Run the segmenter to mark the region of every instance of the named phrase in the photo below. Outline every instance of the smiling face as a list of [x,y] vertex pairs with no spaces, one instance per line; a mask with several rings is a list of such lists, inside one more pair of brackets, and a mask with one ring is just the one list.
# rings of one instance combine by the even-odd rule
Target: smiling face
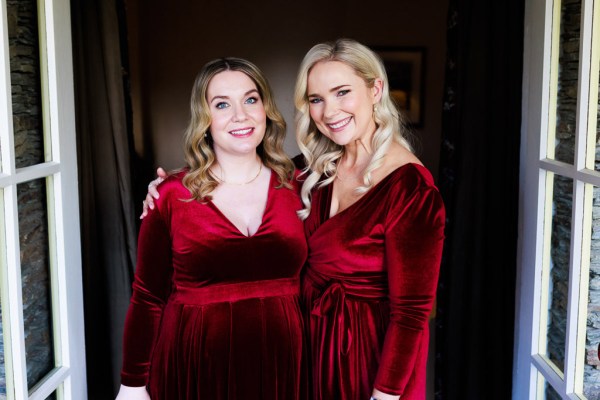
[[369,141],[376,129],[376,125],[373,119],[373,105],[379,101],[381,94],[382,80],[375,80],[373,87],[369,88],[361,77],[349,66],[342,62],[336,61],[326,61],[315,64],[308,75],[307,90],[310,116],[320,132],[337,144],[342,146],[353,143],[358,140]]
[[238,71],[223,71],[213,77],[207,87],[206,98],[209,108],[211,117],[210,132],[213,142],[213,148],[217,157],[227,155],[245,155],[255,153],[265,134],[266,126],[266,113],[256,85],[245,73]]

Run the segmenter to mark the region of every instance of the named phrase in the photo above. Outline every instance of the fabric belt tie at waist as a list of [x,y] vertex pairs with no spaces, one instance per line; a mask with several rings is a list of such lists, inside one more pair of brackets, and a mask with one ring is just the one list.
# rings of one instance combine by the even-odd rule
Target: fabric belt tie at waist
[[[327,286],[314,301],[311,310],[311,314],[321,318],[328,317],[332,317],[333,331],[337,332],[338,342],[341,346],[341,354],[347,355],[351,346],[353,334],[352,330],[353,310],[348,304],[348,300],[382,300],[387,299],[387,289],[378,278],[371,282],[346,282],[342,280],[332,279],[327,282]],[[307,278],[318,286],[319,281],[323,282],[322,276],[318,276],[313,272],[307,272]],[[323,325],[319,337],[325,337],[327,328]]]
[[191,305],[204,305],[214,303],[236,301],[255,298],[261,298],[278,296],[299,295],[299,278],[286,278],[284,279],[279,279],[236,283],[232,284],[218,285],[196,288],[177,286],[170,299],[177,303]]
[[337,332],[338,342],[341,346],[341,352],[344,356],[348,354],[352,341],[351,316],[351,312],[346,303],[346,294],[341,282],[332,282],[326,290],[314,301],[311,314],[321,317],[325,317],[332,313],[335,317],[334,322],[334,332]]

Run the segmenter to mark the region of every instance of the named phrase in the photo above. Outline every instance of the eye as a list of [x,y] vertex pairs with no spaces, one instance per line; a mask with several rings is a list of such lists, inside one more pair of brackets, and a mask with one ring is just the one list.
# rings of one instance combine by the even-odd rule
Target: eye
[[309,103],[313,104],[317,104],[323,101],[321,100],[323,99],[317,98],[310,98],[309,101]]
[[343,89],[345,90],[341,90],[337,92],[337,96],[339,97],[344,96],[350,92],[350,90],[348,89]]
[[230,106],[229,105],[229,104],[225,102],[220,102],[215,104],[215,108],[220,109],[224,109]]
[[257,101],[259,101],[257,97],[252,97],[248,98],[245,102],[247,104],[255,104],[259,102]]

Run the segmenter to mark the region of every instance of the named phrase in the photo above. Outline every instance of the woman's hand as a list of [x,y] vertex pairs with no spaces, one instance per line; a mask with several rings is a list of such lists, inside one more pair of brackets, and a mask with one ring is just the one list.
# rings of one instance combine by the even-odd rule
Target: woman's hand
[[372,396],[372,398],[374,398],[378,400],[397,400],[401,399],[399,395],[392,395],[383,393],[376,389],[373,389]]
[[149,209],[151,210],[154,209],[154,199],[159,199],[159,194],[156,187],[169,176],[160,166],[157,170],[158,177],[154,180],[149,183],[147,196],[143,202],[143,211],[139,219],[142,219],[148,215]]
[[145,387],[133,387],[122,385],[121,384],[119,392],[115,400],[150,400],[150,397]]

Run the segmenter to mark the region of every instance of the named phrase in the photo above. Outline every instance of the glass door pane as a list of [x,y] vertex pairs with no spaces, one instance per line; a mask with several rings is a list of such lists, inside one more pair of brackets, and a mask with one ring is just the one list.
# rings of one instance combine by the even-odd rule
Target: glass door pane
[[23,311],[23,320],[25,332],[25,344],[28,388],[30,389],[55,367],[52,320],[48,227],[48,221],[46,195],[46,182],[43,178],[17,185],[18,202],[22,289]]
[[8,0],[7,5],[7,18],[9,39],[13,120],[15,155],[15,163],[17,168],[25,167],[45,162],[44,149],[41,76],[37,0]]
[[6,379],[5,370],[4,349],[4,341],[3,332],[1,306],[0,309],[0,400],[6,400]]
[[584,369],[584,379],[583,392],[586,397],[590,399],[595,399],[600,398],[600,363],[597,350],[600,343],[600,188],[594,187],[593,192],[591,234],[590,251],[590,260],[587,311],[586,336],[586,353]]
[[560,371],[564,373],[567,317],[570,249],[571,241],[571,222],[573,199],[573,183],[572,179],[557,175],[553,175],[553,194],[551,206],[552,223],[551,228],[551,234],[550,253],[548,270],[548,285],[546,289],[548,294],[547,315],[547,329],[546,333],[547,343],[545,354]]
[[576,128],[578,84],[579,60],[580,25],[581,15],[581,0],[563,0],[561,4],[560,17],[560,39],[558,43],[558,70],[554,72],[557,76],[556,100],[556,107],[555,148],[549,150],[550,158],[553,152],[556,160],[574,164],[574,156]]

